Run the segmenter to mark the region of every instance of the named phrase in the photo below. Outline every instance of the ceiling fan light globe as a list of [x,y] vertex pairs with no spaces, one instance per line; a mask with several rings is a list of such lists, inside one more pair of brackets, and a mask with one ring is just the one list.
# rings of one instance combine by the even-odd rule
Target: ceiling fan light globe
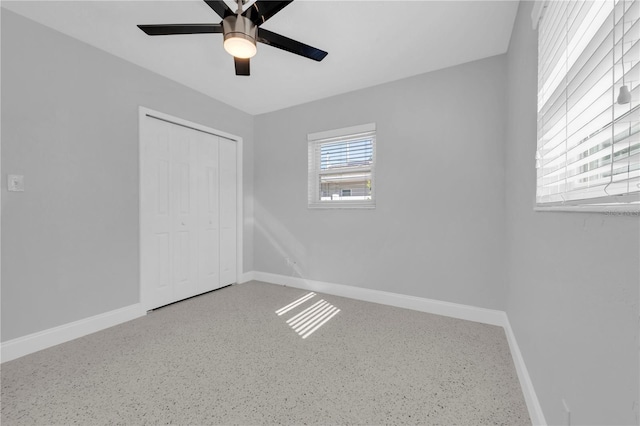
[[244,59],[253,57],[257,51],[256,43],[257,31],[257,26],[249,19],[241,15],[232,15],[227,17],[222,21],[224,41],[223,45],[225,50],[231,55],[235,57]]
[[231,55],[238,58],[250,58],[254,56],[257,52],[257,48],[255,43],[248,39],[243,37],[230,37],[225,39],[223,45],[225,50]]

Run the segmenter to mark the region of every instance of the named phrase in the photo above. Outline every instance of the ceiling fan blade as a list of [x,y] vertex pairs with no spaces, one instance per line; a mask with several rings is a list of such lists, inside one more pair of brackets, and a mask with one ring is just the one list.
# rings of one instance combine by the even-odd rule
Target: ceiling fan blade
[[261,25],[293,1],[294,0],[282,1],[265,1],[259,0],[254,3],[246,10],[244,11],[243,15],[252,21],[255,25]]
[[219,15],[223,19],[230,15],[236,14],[226,5],[224,1],[220,0],[204,0],[207,5]]
[[328,53],[319,49],[313,47],[262,28],[258,27],[257,37],[257,41],[304,57],[318,61],[320,61],[326,57]]
[[250,74],[250,60],[249,58],[243,59],[245,58],[240,58],[234,57],[236,75],[241,76],[249,76]]
[[222,33],[222,26],[219,24],[172,24],[164,25],[158,24],[160,25],[138,25],[139,28],[147,34],[151,36],[164,35],[187,34],[220,33]]

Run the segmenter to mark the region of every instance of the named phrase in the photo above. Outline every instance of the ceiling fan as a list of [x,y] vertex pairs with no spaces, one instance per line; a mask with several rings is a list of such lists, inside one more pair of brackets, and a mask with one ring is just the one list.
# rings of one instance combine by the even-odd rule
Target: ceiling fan
[[293,1],[266,1],[259,0],[254,2],[243,13],[242,6],[249,0],[237,0],[238,7],[235,13],[221,0],[215,1],[204,0],[207,5],[223,19],[219,24],[179,24],[137,25],[140,29],[150,36],[164,35],[187,34],[222,33],[223,37],[225,50],[234,57],[236,75],[250,76],[250,60],[257,52],[256,41],[320,62],[329,53],[262,28],[260,26]]

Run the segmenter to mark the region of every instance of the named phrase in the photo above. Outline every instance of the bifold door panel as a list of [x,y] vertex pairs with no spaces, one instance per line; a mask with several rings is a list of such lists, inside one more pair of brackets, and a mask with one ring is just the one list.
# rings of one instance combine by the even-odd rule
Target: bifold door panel
[[[236,280],[236,209],[224,208],[220,210],[220,245],[226,249],[220,252],[220,277],[222,285],[233,284]],[[220,201],[222,206],[236,205],[236,143],[225,139],[221,139],[219,144],[221,157],[220,168]]]

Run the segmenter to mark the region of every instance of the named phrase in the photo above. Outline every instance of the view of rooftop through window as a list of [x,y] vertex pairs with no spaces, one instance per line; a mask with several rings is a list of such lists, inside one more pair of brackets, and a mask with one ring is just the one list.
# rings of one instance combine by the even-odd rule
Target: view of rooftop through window
[[368,138],[345,141],[340,141],[322,144],[320,148],[320,170],[324,173],[320,173],[320,194],[321,200],[365,200],[371,198],[371,167],[373,159],[373,140]]

